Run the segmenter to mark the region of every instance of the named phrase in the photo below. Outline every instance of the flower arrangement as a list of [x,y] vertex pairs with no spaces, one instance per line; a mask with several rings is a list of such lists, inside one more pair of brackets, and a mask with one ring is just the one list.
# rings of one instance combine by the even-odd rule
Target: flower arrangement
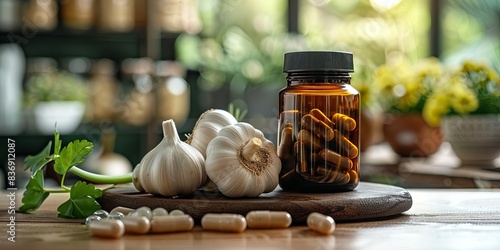
[[500,77],[492,68],[485,64],[471,61],[465,61],[461,66],[459,70],[452,72],[447,79],[443,79],[436,87],[435,91],[429,97],[423,108],[423,116],[430,125],[435,126],[439,126],[442,117],[446,115],[483,114],[500,114]]
[[422,113],[426,102],[428,98],[433,92],[436,85],[444,75],[444,70],[442,65],[438,59],[434,58],[427,58],[412,66],[407,62],[401,62],[397,64],[386,64],[381,66],[376,69],[374,76],[380,92],[380,101],[383,107],[387,112],[394,113]]

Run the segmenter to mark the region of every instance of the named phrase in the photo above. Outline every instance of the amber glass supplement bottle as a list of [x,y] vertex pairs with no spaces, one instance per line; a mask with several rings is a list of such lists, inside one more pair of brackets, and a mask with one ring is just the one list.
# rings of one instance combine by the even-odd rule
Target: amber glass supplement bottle
[[279,92],[278,154],[282,162],[282,169],[280,173],[280,186],[286,190],[302,192],[332,192],[349,191],[355,189],[359,182],[359,127],[360,113],[359,92],[350,85],[351,78],[349,73],[354,71],[352,53],[331,51],[305,51],[286,53],[284,57],[284,71],[287,75],[287,86]]

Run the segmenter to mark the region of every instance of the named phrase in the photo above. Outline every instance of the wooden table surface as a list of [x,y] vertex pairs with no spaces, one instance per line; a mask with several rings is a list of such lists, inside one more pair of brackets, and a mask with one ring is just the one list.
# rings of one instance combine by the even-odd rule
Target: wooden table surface
[[[126,235],[122,238],[113,240],[91,237],[86,226],[81,224],[81,220],[69,220],[57,219],[54,211],[59,204],[68,197],[64,194],[52,194],[39,210],[33,215],[16,214],[15,235],[15,242],[8,241],[8,215],[9,199],[7,192],[1,192],[0,213],[1,229],[0,238],[0,249],[25,249],[42,250],[69,249],[73,250],[86,249],[215,249],[301,249],[309,250],[320,249],[473,249],[500,249],[500,191],[493,189],[408,189],[413,198],[413,207],[399,216],[383,220],[343,223],[339,223],[334,233],[328,236],[319,235],[304,226],[293,226],[288,229],[274,230],[247,230],[240,234],[203,231],[200,226],[196,226],[192,232],[170,234]],[[18,191],[15,203],[20,207],[21,199],[21,191]]]

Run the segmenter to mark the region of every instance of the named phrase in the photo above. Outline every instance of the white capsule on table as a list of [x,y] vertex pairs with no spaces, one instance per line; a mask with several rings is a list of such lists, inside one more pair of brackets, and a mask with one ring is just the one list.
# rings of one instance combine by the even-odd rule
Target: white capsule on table
[[159,208],[155,208],[152,212],[153,219],[156,216],[164,216],[169,214],[167,210],[161,207],[157,207]]
[[104,220],[95,221],[90,224],[89,227],[92,236],[94,236],[108,238],[119,238],[123,235],[125,231],[125,227],[122,221],[120,220],[112,220],[102,219]]
[[85,224],[88,226],[92,223],[96,221],[98,221],[102,219],[102,217],[95,215],[92,215],[88,216],[85,220]]
[[242,232],[246,229],[247,225],[246,218],[239,214],[222,214],[208,213],[203,216],[201,222],[202,228],[205,230],[209,230],[225,232],[233,232],[238,233]]
[[312,212],[307,218],[307,226],[314,231],[326,235],[332,234],[334,232],[335,228],[335,222],[332,217],[315,212]]
[[269,211],[259,210],[257,211],[253,211],[249,212],[246,216],[247,224],[249,228],[260,229],[272,229],[287,228],[291,225],[292,221],[292,217],[288,212],[282,211]]
[[151,232],[156,233],[171,233],[176,232],[191,231],[194,226],[194,221],[191,216],[184,214],[185,215],[169,216],[171,215],[161,216],[155,216],[151,222]]
[[110,213],[107,218],[108,219],[114,219],[119,220],[125,217],[123,213],[119,212],[113,212],[115,213]]
[[113,214],[119,212],[125,214],[123,215],[127,215],[131,212],[135,211],[134,209],[126,207],[116,206],[118,207],[113,208],[110,212],[110,214]]
[[144,216],[148,218],[150,221],[152,217],[152,212],[150,208],[145,206],[144,206],[142,207],[141,207],[135,210],[135,214],[138,216]]
[[92,214],[100,217],[103,219],[106,219],[109,215],[110,214],[106,211],[101,209],[99,210],[97,210]]
[[121,220],[123,223],[125,227],[125,231],[126,233],[139,234],[144,234],[148,232],[149,232],[151,225],[150,221],[147,217],[143,216],[134,216],[132,217],[125,217]]
[[174,210],[173,210],[168,214],[172,216],[182,215],[186,214],[181,210],[176,209]]
[[133,211],[129,213],[128,213],[126,217],[135,217],[140,216],[135,210]]

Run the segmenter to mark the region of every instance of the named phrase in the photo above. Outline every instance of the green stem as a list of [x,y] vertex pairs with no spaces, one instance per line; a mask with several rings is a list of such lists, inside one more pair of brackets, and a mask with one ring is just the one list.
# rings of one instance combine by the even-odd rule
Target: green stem
[[69,169],[69,171],[78,176],[84,179],[95,183],[102,184],[121,184],[128,183],[132,182],[132,172],[124,175],[115,176],[111,176],[96,174],[89,172],[75,166],[74,166]]
[[64,190],[66,190],[68,193],[70,190],[70,188],[69,188],[64,185],[66,174],[66,173],[62,175],[60,187]]
[[68,190],[62,189],[52,190],[48,189],[44,189],[45,192],[52,193],[67,193],[70,191]]
[[105,188],[102,188],[101,191],[106,191],[107,190],[115,187],[115,184],[114,184],[110,186]]

